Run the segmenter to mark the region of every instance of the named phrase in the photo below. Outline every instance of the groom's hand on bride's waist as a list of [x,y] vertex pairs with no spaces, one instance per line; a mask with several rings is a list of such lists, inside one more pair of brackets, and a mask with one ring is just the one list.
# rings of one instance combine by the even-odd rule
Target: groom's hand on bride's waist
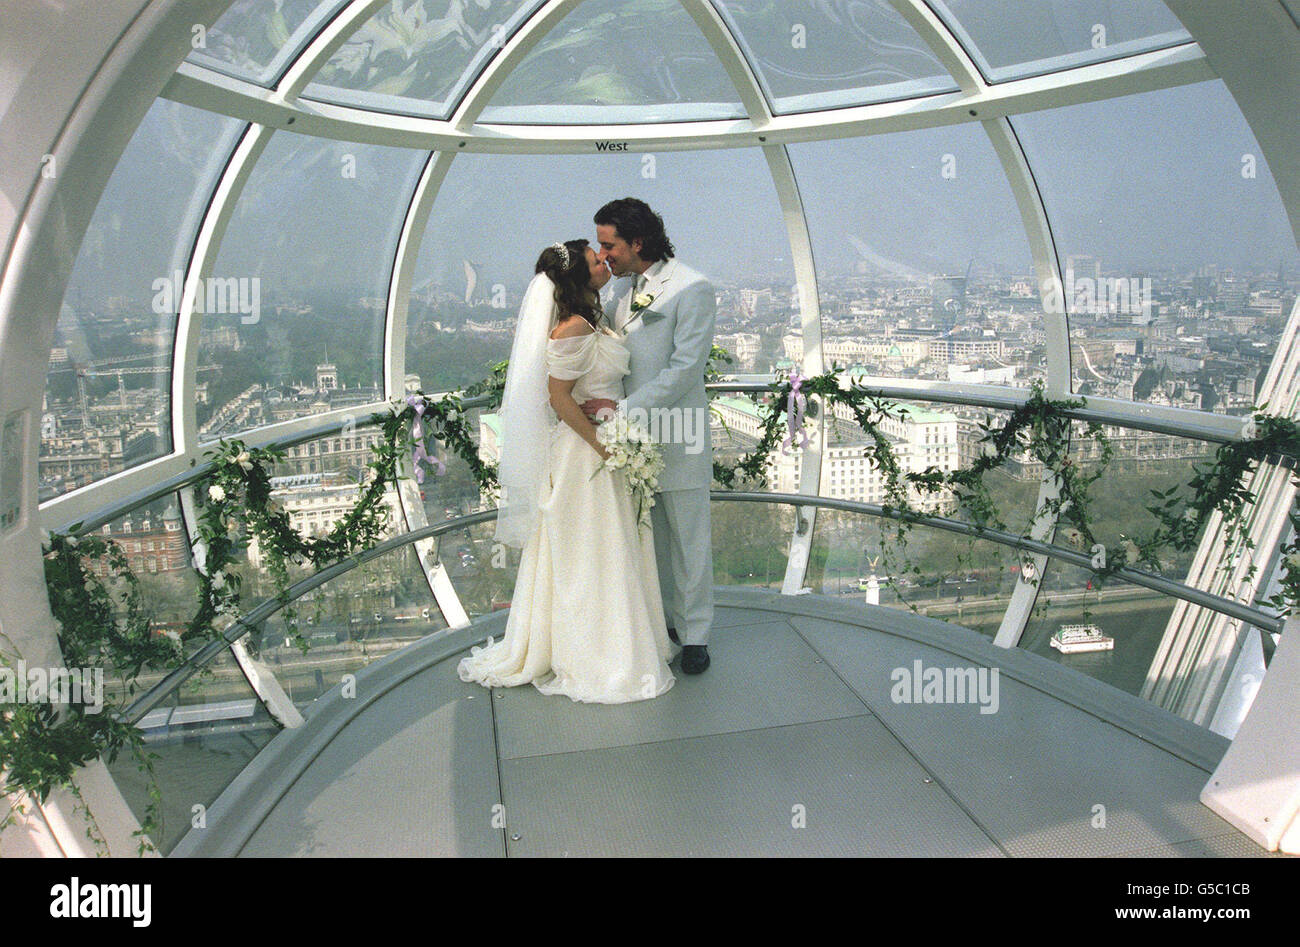
[[581,409],[593,424],[598,424],[613,416],[617,408],[617,403],[609,399],[595,398],[582,403]]

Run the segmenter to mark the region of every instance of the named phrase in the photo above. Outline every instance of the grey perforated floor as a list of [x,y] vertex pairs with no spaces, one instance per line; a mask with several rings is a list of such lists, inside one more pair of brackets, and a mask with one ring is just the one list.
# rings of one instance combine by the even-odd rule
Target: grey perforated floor
[[[247,828],[184,843],[178,853],[586,856],[601,855],[905,855],[909,856],[1250,855],[1260,850],[1196,800],[1224,741],[1031,655],[997,649],[979,635],[910,614],[823,599],[730,591],[721,598],[709,644],[714,666],[700,677],[680,675],[674,689],[654,700],[614,706],[580,704],[522,687],[491,692],[456,678],[455,661],[472,644],[501,629],[502,615],[478,628],[444,635],[367,670],[372,703],[356,710],[326,704],[313,710],[303,731],[285,731],[273,741],[265,760],[231,785],[214,811],[239,812]],[[894,687],[900,670],[998,667],[996,712],[980,713],[980,703],[908,703]]]

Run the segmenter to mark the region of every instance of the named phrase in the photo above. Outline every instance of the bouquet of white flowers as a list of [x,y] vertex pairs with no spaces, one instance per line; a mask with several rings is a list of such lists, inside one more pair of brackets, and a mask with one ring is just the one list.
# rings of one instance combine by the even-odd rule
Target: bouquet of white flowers
[[597,438],[610,455],[599,464],[596,472],[606,468],[623,472],[630,490],[636,502],[638,522],[644,527],[650,524],[650,512],[655,502],[654,497],[664,465],[660,449],[643,426],[618,412],[597,427]]

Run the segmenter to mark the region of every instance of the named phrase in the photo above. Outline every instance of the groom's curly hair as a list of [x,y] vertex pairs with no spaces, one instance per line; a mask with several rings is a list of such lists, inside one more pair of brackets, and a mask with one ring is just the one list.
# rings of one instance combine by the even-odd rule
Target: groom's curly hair
[[596,225],[613,225],[618,236],[629,243],[638,238],[642,240],[642,248],[638,255],[643,259],[653,262],[665,260],[674,256],[674,247],[666,234],[663,219],[643,201],[633,197],[610,201],[599,209],[593,218]]
[[535,266],[535,273],[545,273],[555,285],[554,299],[558,309],[558,317],[562,320],[571,315],[580,315],[595,329],[603,313],[600,304],[598,292],[590,287],[590,271],[586,255],[589,244],[586,239],[576,239],[563,242],[568,252],[568,262],[565,266],[565,256],[553,245],[542,250]]

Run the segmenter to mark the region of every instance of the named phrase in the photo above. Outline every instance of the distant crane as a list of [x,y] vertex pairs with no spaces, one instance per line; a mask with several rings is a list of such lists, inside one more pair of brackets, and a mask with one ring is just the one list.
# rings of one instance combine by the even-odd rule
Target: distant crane
[[[165,366],[156,365],[151,367],[129,368],[112,368],[101,372],[94,366],[75,369],[77,380],[79,405],[84,431],[90,431],[88,401],[85,384],[85,378],[101,377],[116,375],[121,409],[126,409],[126,392],[124,382],[124,374],[156,374],[170,370]],[[220,365],[205,365],[196,367],[196,372],[220,370]],[[100,363],[100,367],[110,363],[132,360],[128,358],[111,360],[104,363]],[[66,371],[74,369],[56,369],[55,371]]]

